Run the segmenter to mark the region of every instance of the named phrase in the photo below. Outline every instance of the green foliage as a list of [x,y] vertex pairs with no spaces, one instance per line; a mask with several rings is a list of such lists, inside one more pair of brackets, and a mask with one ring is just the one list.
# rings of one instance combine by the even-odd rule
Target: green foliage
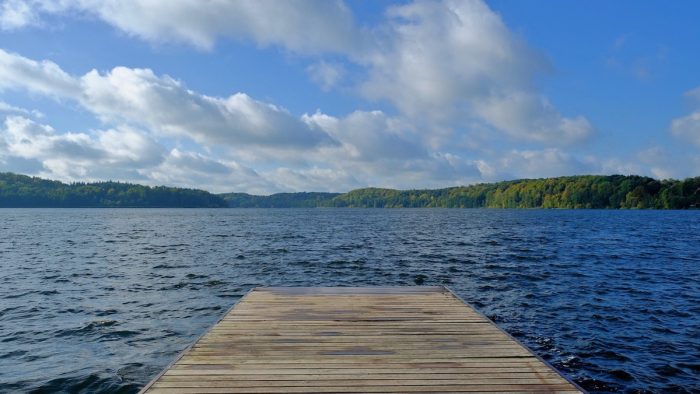
[[674,180],[656,180],[648,177],[614,175],[610,176],[577,176],[553,178],[520,180],[434,190],[415,190],[401,191],[371,188],[355,190],[332,199],[326,206],[347,207],[385,207],[389,208],[408,207],[479,208],[561,208],[578,209],[585,208],[608,209],[628,208],[635,209],[677,209],[700,208],[700,177],[686,179],[682,181]]
[[220,197],[201,190],[166,187],[164,186],[153,187],[116,182],[82,183],[65,184],[61,182],[9,173],[0,173],[0,207],[226,207],[225,201]]
[[677,209],[700,208],[700,177],[683,180],[657,180],[647,177],[614,175],[610,176],[577,176],[541,179],[529,179],[433,190],[410,190],[404,191],[376,188],[359,189],[344,194],[322,193],[284,193],[267,196],[257,196],[240,193],[222,195],[232,207],[349,207],[372,208],[413,208],[432,207],[455,208],[522,208],[617,209],[621,208],[640,209]]
[[244,193],[228,193],[219,195],[227,202],[229,207],[236,208],[310,208],[322,206],[335,197],[339,195],[338,193],[304,192],[299,193],[280,193],[267,196],[257,196]]
[[416,208],[431,207],[454,208],[563,208],[578,209],[585,208],[608,209],[679,209],[700,208],[700,177],[677,180],[656,180],[648,177],[615,175],[609,176],[578,176],[510,181],[433,190],[399,190],[375,188],[358,189],[344,194],[332,193],[281,193],[268,196],[257,196],[244,193],[231,193],[215,195],[199,190],[164,187],[152,187],[115,182],[81,183],[69,184],[9,173],[0,173],[0,207],[214,207],[273,208],[348,207],[375,208]]

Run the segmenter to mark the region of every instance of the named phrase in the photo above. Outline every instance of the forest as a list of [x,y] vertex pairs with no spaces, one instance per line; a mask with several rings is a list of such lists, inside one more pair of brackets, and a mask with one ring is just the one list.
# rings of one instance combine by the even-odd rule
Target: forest
[[75,183],[70,184],[10,173],[0,173],[0,207],[150,207],[154,208],[167,207],[227,207],[226,202],[219,196],[200,190],[160,186],[154,187],[117,182]]
[[649,177],[617,175],[604,176],[590,175],[535,179],[526,179],[437,189],[403,190],[372,188],[357,189],[343,194],[318,192],[282,193],[260,196],[243,193],[214,194],[201,190],[159,186],[155,187],[117,182],[75,183],[70,184],[10,173],[0,173],[0,207],[222,207],[245,208],[329,208],[333,207],[376,208],[553,208],[580,209],[700,209],[700,177],[677,180],[657,180]]
[[228,204],[229,207],[242,208],[305,208],[328,207],[332,199],[340,195],[339,193],[309,192],[300,192],[296,193],[279,193],[266,196],[261,196],[244,193],[230,193],[220,194]]
[[357,189],[344,194],[322,193],[285,193],[261,196],[238,193],[222,195],[231,207],[345,207],[368,208],[422,208],[426,207],[447,208],[545,208],[594,209],[679,209],[700,208],[700,176],[683,180],[657,180],[649,177],[616,175],[607,176],[585,175],[539,179],[527,179],[430,190],[400,190],[376,188]]

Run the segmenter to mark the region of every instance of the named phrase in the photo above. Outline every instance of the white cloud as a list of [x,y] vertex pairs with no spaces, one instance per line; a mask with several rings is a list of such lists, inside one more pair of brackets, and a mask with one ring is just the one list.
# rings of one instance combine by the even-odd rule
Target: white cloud
[[356,111],[344,117],[338,118],[318,112],[312,115],[305,115],[303,120],[325,130],[336,139],[341,142],[340,146],[321,149],[318,153],[309,158],[325,169],[330,167],[331,174],[353,174],[352,182],[346,181],[341,184],[369,185],[402,188],[438,187],[472,182],[480,178],[480,172],[475,162],[455,155],[429,150],[426,146],[422,135],[409,123],[403,119],[390,117],[380,111]]
[[180,82],[168,76],[158,76],[148,69],[136,69],[117,67],[105,74],[92,70],[79,78],[70,76],[54,63],[48,61],[38,62],[0,49],[0,88],[11,89],[24,89],[30,92],[74,100],[106,122],[133,123],[157,132],[188,137],[203,143],[234,146],[245,145],[259,145],[289,148],[309,147],[336,143],[328,135],[318,129],[309,128],[305,123],[282,108],[255,100],[243,93],[237,93],[226,98],[213,97],[191,91]]
[[211,48],[218,36],[252,39],[263,45],[278,44],[295,51],[308,52],[351,50],[357,45],[352,14],[341,1],[307,0],[284,1],[262,0],[224,1],[210,2],[205,6],[198,0],[168,1],[124,0],[100,1],[82,1],[81,8],[94,13],[107,22],[126,32],[151,41],[180,41],[204,48]]
[[199,94],[185,88],[182,83],[167,76],[158,77],[150,69],[133,69],[118,67],[105,75],[93,70],[81,78],[82,93],[79,100],[86,107],[104,120],[119,120],[140,123],[153,130],[176,135],[188,136],[198,141],[211,144],[246,145],[250,144],[294,148],[334,143],[325,133],[311,128],[282,108],[255,100],[243,93],[237,93],[227,98],[219,98]]
[[217,160],[195,152],[188,152],[177,149],[172,149],[161,164],[143,171],[148,177],[150,183],[187,187],[195,186],[213,192],[244,191],[263,194],[278,191],[275,185],[260,176],[257,172],[234,161]]
[[78,81],[65,72],[56,64],[50,61],[43,61],[39,62],[13,53],[10,53],[0,49],[0,91],[8,89],[25,89],[31,92],[43,94],[55,97],[77,97],[80,93],[80,87]]
[[411,189],[431,187],[437,188],[472,183],[480,180],[481,176],[476,163],[447,155],[438,154],[433,157],[427,157],[422,159],[399,161],[382,161],[375,163],[349,160],[342,157],[336,157],[332,160],[321,161],[319,165],[312,166],[308,168],[298,168],[280,167],[260,174],[266,178],[278,185],[277,189],[285,191],[323,191],[344,192],[357,188],[372,186],[406,189]]
[[108,153],[107,157],[107,161],[115,164],[120,163],[128,163],[139,167],[157,164],[162,161],[163,149],[156,141],[152,139],[144,132],[139,131],[130,127],[121,125],[119,127],[97,132],[96,143],[102,151]]
[[307,67],[306,71],[314,82],[318,84],[324,91],[328,91],[334,87],[342,78],[345,73],[345,70],[341,63],[330,63],[325,61],[321,61]]
[[[366,161],[415,159],[425,157],[427,153],[416,133],[408,123],[400,119],[388,117],[382,111],[356,111],[343,118],[338,118],[318,112],[313,115],[304,115],[303,120],[307,123],[323,130],[342,143],[342,149],[346,158],[356,160]],[[335,150],[334,155],[339,154]]]
[[687,175],[691,172],[686,167],[691,160],[684,155],[672,154],[662,146],[654,145],[637,153],[638,162],[645,167],[640,171],[635,172],[647,174],[659,179],[680,178]]
[[676,136],[692,143],[700,147],[700,110],[697,110],[686,116],[678,118],[672,120],[671,125],[671,133]]
[[294,169],[285,167],[281,167],[265,173],[264,176],[274,182],[279,190],[299,192],[310,191],[345,192],[357,188],[364,186],[354,175],[343,169],[324,168],[314,167],[306,169]]
[[10,30],[26,26],[32,24],[37,24],[38,20],[37,16],[28,2],[20,0],[5,0],[0,6],[0,30]]
[[549,148],[542,150],[514,150],[505,154],[498,162],[498,166],[500,170],[500,178],[504,179],[525,178],[535,178],[602,173],[598,159],[591,157],[579,157],[555,148]]
[[677,137],[692,143],[700,147],[700,86],[685,93],[685,96],[691,100],[694,104],[698,106],[693,112],[685,116],[673,119],[670,125],[670,130],[673,135]]
[[515,138],[543,142],[554,145],[580,140],[592,134],[592,127],[586,119],[580,116],[572,118],[563,116],[542,96],[534,91],[532,84],[536,73],[547,69],[548,65],[539,55],[511,33],[499,17],[480,0],[462,1],[446,1],[437,2],[418,1],[389,8],[389,25],[383,30],[379,48],[363,61],[369,66],[369,77],[361,89],[367,98],[386,100],[394,104],[407,116],[424,124],[446,124],[458,131],[474,120],[479,120]]
[[211,49],[219,37],[252,40],[262,45],[280,45],[293,51],[309,53],[328,52],[340,52],[345,53],[358,51],[361,43],[355,27],[352,13],[342,1],[316,0],[297,0],[285,1],[263,0],[211,1],[204,3],[199,0],[180,0],[176,1],[160,0],[11,0],[5,2],[0,10],[0,27],[6,30],[19,28],[40,23],[42,14],[80,13],[96,17],[128,34],[152,42],[180,42],[203,49]]
[[44,117],[44,114],[37,110],[30,110],[12,105],[7,103],[3,101],[0,101],[0,113],[11,114],[18,114],[28,116],[32,116],[38,118]]
[[84,179],[100,179],[104,176],[134,172],[143,167],[158,164],[162,159],[162,150],[158,144],[139,131],[126,127],[95,132],[91,134],[83,133],[57,133],[52,127],[21,116],[9,116],[5,119],[4,127],[0,132],[0,149],[3,157],[29,160],[41,163],[43,174],[54,178],[67,180]]
[[546,98],[540,95],[522,92],[513,92],[507,95],[498,97],[492,96],[474,104],[475,112],[489,123],[511,136],[518,139],[526,139],[556,145],[565,145],[582,140],[590,136],[593,130],[592,126],[585,118],[580,116],[573,118],[563,117],[549,102]]
[[88,133],[59,133],[50,126],[19,116],[10,116],[5,119],[4,128],[0,129],[0,162],[4,169],[66,181],[82,181],[114,179],[156,185],[166,184],[176,186],[204,188],[214,192],[241,190],[263,193],[279,190],[277,185],[260,177],[254,170],[229,160],[221,160],[175,148],[168,151],[161,145],[147,136],[144,132],[125,126]]

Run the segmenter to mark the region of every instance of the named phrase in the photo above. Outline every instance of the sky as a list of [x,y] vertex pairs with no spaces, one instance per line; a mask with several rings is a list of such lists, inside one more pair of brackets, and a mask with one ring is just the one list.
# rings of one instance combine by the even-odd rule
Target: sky
[[256,194],[303,191],[344,191],[367,186],[407,189],[435,188],[514,179],[589,174],[630,174],[679,179],[700,175],[700,7],[698,1],[508,0],[413,1],[253,0],[5,0],[0,2],[0,170],[71,182],[111,180],[206,189],[213,192],[246,192]]

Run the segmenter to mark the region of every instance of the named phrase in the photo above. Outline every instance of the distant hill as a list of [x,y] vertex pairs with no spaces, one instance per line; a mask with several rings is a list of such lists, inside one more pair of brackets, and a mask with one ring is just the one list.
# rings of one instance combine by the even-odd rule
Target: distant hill
[[10,173],[0,173],[0,207],[178,207],[227,207],[226,203],[221,197],[201,190],[177,188],[160,186],[153,187],[117,182],[79,183],[67,184],[60,182]]
[[280,193],[267,196],[259,196],[242,193],[228,193],[216,195],[205,191],[161,186],[153,187],[117,182],[77,183],[70,184],[10,173],[0,173],[0,207],[223,207],[246,208],[305,208],[328,207],[381,208],[519,208],[677,209],[700,208],[700,177],[677,180],[657,180],[649,177],[616,175],[608,176],[587,175],[538,179],[527,179],[430,190],[400,190],[376,188],[357,189],[343,194],[318,192]]
[[232,193],[221,195],[232,207],[275,207],[279,208],[300,207],[417,208],[430,207],[457,208],[568,208],[575,209],[586,208],[609,209],[631,208],[640,209],[679,209],[700,208],[700,177],[677,180],[657,180],[649,177],[616,175],[608,176],[585,175],[539,179],[528,179],[431,190],[401,190],[374,188],[357,189],[344,194],[322,193],[284,193],[265,196]]
[[309,208],[329,206],[329,202],[334,198],[340,195],[339,193],[309,192],[300,192],[298,193],[280,193],[267,196],[258,196],[245,193],[228,193],[219,195],[227,202],[229,207],[236,208]]

